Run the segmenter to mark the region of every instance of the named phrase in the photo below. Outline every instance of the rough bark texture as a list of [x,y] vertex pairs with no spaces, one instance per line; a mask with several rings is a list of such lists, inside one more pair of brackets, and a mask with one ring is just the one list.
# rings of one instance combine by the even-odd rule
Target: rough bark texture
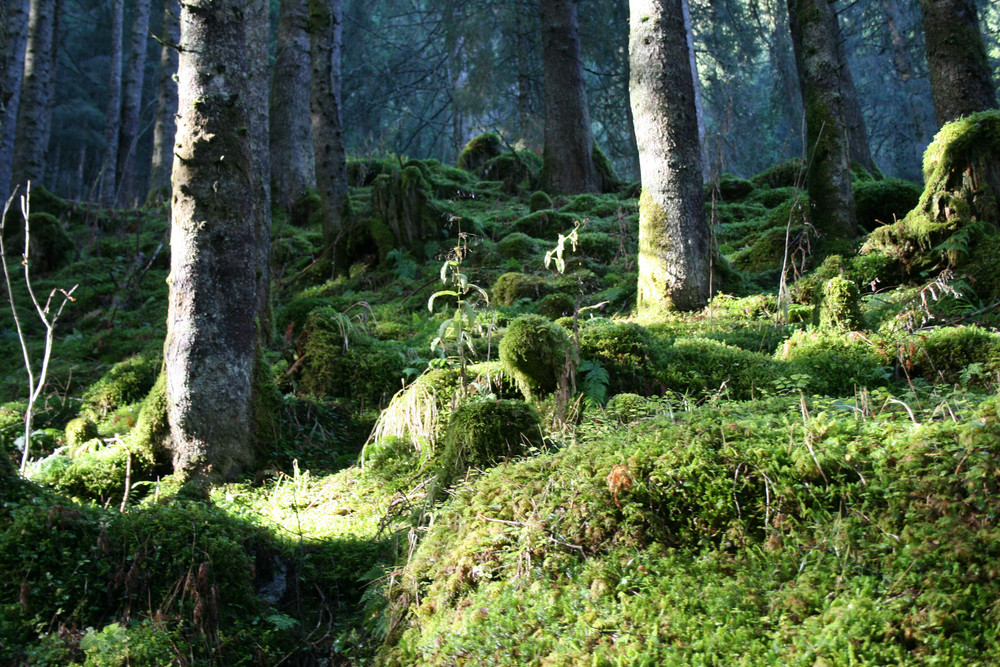
[[142,194],[135,191],[134,172],[135,151],[139,135],[140,107],[141,103],[151,0],[135,0],[135,13],[129,41],[130,47],[122,84],[121,126],[118,146],[117,165],[118,183],[116,200],[122,205],[133,206]]
[[109,66],[108,92],[105,127],[105,151],[102,166],[98,200],[101,206],[108,207],[114,205],[117,182],[117,165],[121,115],[121,96],[122,80],[121,75],[124,10],[124,0],[111,0],[111,17],[112,21]]
[[975,0],[920,0],[932,92],[939,127],[963,115],[998,107],[986,53],[979,26]]
[[689,310],[703,307],[710,295],[710,239],[705,219],[701,152],[698,140],[698,123],[694,82],[690,63],[682,0],[630,0],[630,96],[639,151],[642,191],[640,206],[638,301],[639,313],[650,314],[673,309]]
[[265,298],[259,286],[268,273],[261,235],[269,224],[268,176],[261,146],[267,143],[266,105],[260,106],[267,93],[266,66],[258,41],[266,45],[267,6],[264,0],[190,0],[182,6],[179,75],[179,115],[173,176],[170,295],[165,359],[167,378],[167,410],[175,471],[187,476],[227,479],[247,468],[253,460],[254,422],[259,419],[260,311]]
[[310,40],[307,28],[308,0],[282,0],[279,18],[276,58],[272,72],[270,105],[272,180],[274,194],[281,206],[288,210],[307,188],[316,187],[315,160],[310,115]]
[[831,242],[851,238],[858,232],[854,199],[851,187],[849,145],[846,128],[840,62],[836,46],[837,18],[828,0],[787,0],[792,38],[806,115],[806,134],[808,157],[807,187],[811,202],[810,218],[821,238],[821,245],[829,246]]
[[[312,84],[311,97],[312,127],[315,151],[317,185],[323,205],[323,231],[324,245],[328,247],[336,242],[343,228],[347,191],[346,159],[341,117],[341,79],[342,11],[341,0],[309,0],[309,17],[312,58]],[[334,266],[335,270],[347,268]]]
[[844,105],[844,113],[845,129],[848,142],[849,159],[852,164],[858,164],[870,172],[875,172],[875,166],[871,153],[869,139],[858,95],[848,63],[846,43],[846,37],[840,29],[838,21],[838,31],[836,41],[841,93]]
[[44,176],[47,131],[46,122],[48,114],[54,26],[55,0],[31,0],[29,16],[27,41],[24,64],[24,70],[14,147],[12,174],[12,185],[22,184],[29,180],[38,181]]
[[158,88],[158,97],[153,138],[153,149],[149,188],[152,197],[158,200],[162,197],[168,196],[173,158],[173,144],[176,131],[177,95],[177,83],[174,78],[178,68],[178,53],[176,47],[180,38],[180,26],[178,20],[180,9],[179,0],[167,0],[164,12],[163,35],[162,39],[165,43],[161,48]]
[[11,190],[12,166],[15,138],[23,75],[29,13],[29,0],[15,0],[8,5],[5,59],[6,68],[3,79],[3,96],[4,106],[0,120],[0,186],[0,195],[6,200]]
[[544,76],[545,119],[542,182],[543,188],[552,192],[575,193],[600,191],[601,185],[593,160],[593,140],[590,123],[580,46],[576,0],[541,0],[541,11]]

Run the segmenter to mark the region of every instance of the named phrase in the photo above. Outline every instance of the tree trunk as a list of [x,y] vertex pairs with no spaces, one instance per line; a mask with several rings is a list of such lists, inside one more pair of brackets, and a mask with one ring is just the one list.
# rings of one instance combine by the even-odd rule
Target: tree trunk
[[279,204],[288,211],[305,190],[316,185],[315,159],[310,114],[311,65],[310,60],[310,39],[307,27],[308,15],[308,0],[282,0],[280,9],[276,58],[272,73],[270,107],[270,149],[273,168],[272,185]]
[[849,159],[852,164],[859,164],[870,172],[875,172],[875,165],[871,153],[868,135],[858,95],[848,63],[846,43],[846,36],[837,24],[838,30],[836,41],[839,66],[840,90],[844,105],[844,115],[846,135],[848,140]]
[[13,185],[22,184],[29,180],[38,182],[44,175],[47,144],[46,118],[48,113],[54,27],[55,0],[31,0],[30,7],[24,69],[14,148],[12,175]]
[[8,7],[7,25],[6,66],[3,79],[3,98],[4,104],[0,129],[0,195],[6,200],[11,191],[12,169],[14,147],[23,78],[29,14],[29,0],[14,0]]
[[807,186],[811,204],[810,217],[825,246],[833,242],[852,238],[858,231],[850,173],[850,157],[844,110],[844,97],[841,87],[841,68],[836,46],[837,18],[828,0],[788,0],[790,26],[806,117],[807,164]]
[[640,203],[638,307],[641,314],[652,315],[673,309],[690,310],[704,306],[710,295],[710,237],[705,219],[701,152],[699,143],[694,74],[691,69],[682,0],[630,0],[630,95],[639,152],[642,192]]
[[247,468],[253,462],[253,446],[261,399],[260,311],[266,298],[259,287],[269,274],[262,234],[269,226],[268,176],[266,172],[267,108],[261,105],[267,94],[266,64],[267,4],[264,0],[188,0],[182,5],[179,71],[179,119],[174,163],[168,325],[165,352],[167,407],[175,472],[189,478],[227,479]]
[[[342,11],[341,0],[309,0],[309,14],[311,30],[312,72],[311,102],[313,138],[315,149],[317,187],[321,197],[323,209],[323,234],[324,246],[329,247],[335,244],[343,228],[347,198],[346,159],[341,118],[341,79]],[[334,270],[347,270],[335,263]]]
[[146,54],[147,36],[149,28],[150,0],[135,0],[135,13],[130,38],[129,54],[122,84],[121,126],[118,144],[117,167],[117,191],[116,200],[121,206],[135,206],[137,197],[134,178],[135,154],[138,140],[140,115]]
[[521,139],[529,142],[534,134],[531,130],[533,116],[531,98],[531,65],[530,61],[531,47],[531,41],[526,22],[527,16],[525,0],[515,0],[514,8],[515,14],[516,49],[517,69],[518,130]]
[[163,27],[163,44],[161,48],[157,107],[153,135],[153,149],[149,188],[155,199],[166,198],[170,187],[170,181],[173,158],[173,146],[176,129],[177,97],[177,83],[175,77],[178,67],[178,56],[177,45],[180,39],[180,25],[178,19],[180,12],[180,0],[167,0],[164,12]]
[[121,73],[124,0],[111,0],[111,17],[112,23],[109,66],[108,93],[105,128],[105,152],[101,171],[98,201],[102,207],[112,207],[116,198],[118,145],[120,134],[120,122],[122,77]]
[[541,0],[541,11],[544,75],[545,118],[542,182],[543,188],[552,192],[569,193],[598,192],[601,186],[593,160],[593,144],[580,47],[576,0]]
[[939,126],[968,114],[998,107],[986,53],[979,26],[975,0],[920,0],[933,99]]

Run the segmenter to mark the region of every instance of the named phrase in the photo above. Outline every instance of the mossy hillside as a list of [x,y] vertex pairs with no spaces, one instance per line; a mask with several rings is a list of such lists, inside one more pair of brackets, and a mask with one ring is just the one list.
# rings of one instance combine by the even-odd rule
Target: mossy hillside
[[[975,520],[981,503],[994,504],[991,481],[970,496],[950,480],[974,441],[981,446],[970,465],[998,470],[995,427],[972,422],[911,424],[902,408],[863,420],[833,421],[829,405],[770,402],[705,408],[608,431],[598,440],[496,469],[459,493],[431,528],[388,596],[386,638],[378,664],[446,664],[458,651],[477,664],[520,664],[536,662],[613,664],[624,657],[631,663],[679,664],[688,662],[786,664],[797,656],[833,664],[847,651],[864,664],[914,660],[928,651],[949,664],[982,663],[998,643],[990,610],[997,591],[995,581],[979,574],[1000,547],[995,535]],[[940,578],[945,598],[929,595],[928,587],[908,583]],[[926,540],[942,528],[950,532],[945,542]],[[883,549],[855,551],[861,542],[885,545]],[[672,637],[673,641],[646,641],[649,636]]]

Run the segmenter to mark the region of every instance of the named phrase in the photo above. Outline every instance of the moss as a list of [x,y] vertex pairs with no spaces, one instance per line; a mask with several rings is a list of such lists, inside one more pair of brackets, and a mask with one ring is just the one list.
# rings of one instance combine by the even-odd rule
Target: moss
[[553,288],[548,282],[537,276],[516,272],[507,272],[498,277],[491,290],[493,303],[500,306],[515,305],[521,298],[538,299],[552,292]]
[[51,458],[32,478],[35,482],[49,486],[77,499],[103,504],[121,501],[124,495],[126,478],[130,468],[129,459],[132,458],[131,473],[135,477],[130,481],[138,481],[144,473],[142,461],[135,459],[127,446],[121,445],[114,445],[80,453],[71,459],[60,457]]
[[859,304],[860,294],[856,284],[845,278],[838,276],[830,279],[823,286],[821,299],[816,308],[816,319],[820,328],[844,331],[859,331],[865,328]]
[[921,192],[920,185],[901,179],[889,178],[880,180],[870,180],[854,184],[854,191],[859,224],[866,229],[871,230],[882,224],[892,224],[898,219],[902,219],[918,204]]
[[621,423],[628,423],[633,422],[651,413],[651,405],[648,399],[637,394],[629,393],[620,393],[611,397],[605,407],[605,413],[610,417]]
[[485,180],[502,182],[504,191],[510,194],[517,194],[536,185],[541,166],[541,158],[530,151],[520,151],[512,152],[508,151],[489,159],[478,171],[481,178]]
[[514,232],[502,238],[497,244],[497,252],[501,257],[505,258],[524,259],[539,252],[539,245],[538,241],[521,232]]
[[457,167],[476,174],[489,160],[502,154],[504,150],[503,142],[496,133],[486,132],[470,139],[461,152],[457,163]]
[[727,202],[741,202],[753,193],[756,187],[752,181],[738,177],[728,173],[723,173],[718,180],[706,184],[705,189],[705,200],[710,203],[713,199],[713,195],[717,195],[720,200]]
[[571,296],[565,293],[557,292],[544,297],[535,305],[535,312],[550,319],[555,320],[561,317],[571,315],[576,309],[576,300]]
[[133,429],[126,436],[126,443],[130,451],[136,454],[140,459],[154,463],[163,463],[168,457],[170,430],[167,416],[166,373],[161,371],[152,387],[143,401]]
[[[33,270],[47,273],[64,267],[73,260],[76,253],[76,246],[61,222],[52,214],[33,211],[30,216],[30,248],[29,259]],[[9,256],[21,256],[24,251],[24,224],[15,224],[16,220],[11,216],[3,230],[5,246]]]
[[449,486],[455,478],[471,468],[486,469],[525,453],[532,447],[540,447],[542,443],[539,414],[529,405],[522,400],[475,401],[459,407],[451,416],[443,438],[443,451],[440,462],[439,484]]
[[96,424],[90,419],[83,417],[78,417],[68,422],[65,428],[65,442],[68,449],[72,452],[76,450],[84,443],[98,437],[99,433]]
[[556,391],[563,374],[572,362],[572,344],[565,330],[541,315],[522,315],[510,323],[499,345],[499,355],[506,371],[515,378],[524,396],[531,400]]
[[535,213],[539,211],[550,209],[553,207],[552,197],[547,193],[543,191],[534,191],[529,199],[529,209],[530,213]]
[[318,192],[313,188],[307,188],[293,203],[289,215],[288,220],[291,225],[298,227],[317,226],[321,224],[322,218],[322,202]]
[[[1000,111],[986,111],[964,117],[943,126],[925,152],[923,168],[924,187],[917,205],[900,221],[877,229],[868,237],[862,252],[875,252],[893,259],[905,275],[914,276],[944,268],[959,268],[967,264],[975,266],[979,263],[978,249],[986,246],[984,238],[996,233],[1000,225],[1000,172],[996,168],[1000,155]],[[994,295],[980,293],[986,298]]]
[[369,187],[379,175],[390,173],[399,167],[399,160],[393,157],[384,157],[380,158],[349,158],[346,165],[349,184],[353,187]]
[[931,382],[942,382],[953,384],[989,386],[997,381],[997,374],[1000,370],[1000,336],[977,326],[940,327],[925,333],[912,334],[896,341],[896,358],[902,372],[909,377],[922,377]]
[[619,211],[622,206],[621,202],[617,197],[606,195],[600,196],[588,193],[574,195],[560,210],[565,213],[573,213],[595,218],[617,217]]
[[665,346],[644,327],[633,322],[619,322],[602,319],[586,321],[581,328],[580,354],[582,359],[598,360],[610,375],[608,387],[609,394],[624,393],[636,393],[648,396],[663,393],[666,389],[660,377],[660,372]]
[[424,174],[428,167],[422,163],[408,163],[403,169],[379,175],[372,184],[371,205],[374,215],[369,224],[370,233],[378,249],[380,261],[384,261],[389,252],[393,250],[406,251],[423,260],[424,245],[429,240],[441,241],[446,235],[446,223],[449,217],[447,205],[434,199],[431,186]]
[[767,186],[771,188],[799,187],[803,185],[805,177],[805,162],[800,158],[794,158],[774,166],[754,176],[751,181],[755,187]]
[[858,387],[873,387],[884,386],[889,376],[887,369],[889,361],[885,353],[862,337],[834,330],[811,330],[795,332],[774,355],[784,365],[780,370],[785,377],[793,378],[797,376],[802,380],[802,390],[808,393],[831,396],[852,396]]
[[533,237],[541,239],[555,241],[560,233],[573,229],[577,216],[562,212],[550,210],[540,210],[518,219],[513,222],[510,228],[511,232],[521,232]]
[[794,198],[799,197],[804,199],[806,196],[804,190],[791,186],[777,188],[765,187],[759,188],[753,192],[749,199],[750,202],[759,204],[769,209],[775,208]]
[[606,193],[615,193],[621,190],[625,185],[621,178],[617,175],[613,165],[606,155],[598,146],[595,141],[593,148],[592,155],[595,170],[600,186],[601,192]]
[[90,414],[103,416],[123,405],[131,404],[143,399],[153,386],[161,367],[162,362],[158,355],[150,353],[140,353],[116,364],[97,382],[90,386],[83,394],[84,411]]

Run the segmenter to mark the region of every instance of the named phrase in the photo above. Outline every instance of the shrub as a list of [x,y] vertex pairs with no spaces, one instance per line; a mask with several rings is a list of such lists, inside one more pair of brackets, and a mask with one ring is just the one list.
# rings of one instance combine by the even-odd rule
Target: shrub
[[542,316],[529,314],[518,317],[509,325],[499,346],[499,355],[504,367],[516,380],[524,396],[530,400],[555,391],[571,357],[571,342],[566,330]]

